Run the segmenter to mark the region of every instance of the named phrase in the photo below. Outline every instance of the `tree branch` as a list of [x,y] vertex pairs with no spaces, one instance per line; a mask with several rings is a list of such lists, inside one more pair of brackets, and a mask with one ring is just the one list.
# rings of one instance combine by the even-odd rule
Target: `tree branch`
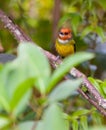
[[[52,42],[53,43],[54,43],[57,35],[57,28],[58,22],[60,18],[61,2],[61,0],[54,0],[54,4],[53,13],[53,20],[52,33]],[[53,51],[55,55],[55,48],[54,44],[53,44],[52,45],[51,47],[52,53]]]
[[3,26],[8,29],[18,42],[27,41],[31,41],[30,37],[27,36],[19,27],[15,24],[14,23],[1,9],[0,12],[0,18],[1,22],[5,25]]
[[[96,89],[89,81],[85,75],[75,68],[72,68],[70,71],[71,75],[73,75],[73,76],[78,78],[81,77],[83,78],[83,82],[82,86],[83,84],[87,89],[89,93],[89,97],[85,92],[84,93],[80,87],[78,90],[78,92],[87,100],[94,106],[105,116],[106,116],[106,110],[105,112],[106,104],[106,99],[103,98]],[[13,22],[1,9],[0,12],[0,18],[1,22],[5,25],[3,26],[8,29],[8,30],[15,38],[19,43],[23,41],[31,42],[33,43],[29,36],[28,36],[15,24]],[[49,52],[44,50],[41,47],[41,49],[47,57],[49,60],[51,65],[54,69],[56,68],[55,61],[56,60],[56,56],[55,56]],[[57,61],[59,65],[62,61],[60,60],[59,60]],[[68,79],[66,75],[65,78],[66,79]]]

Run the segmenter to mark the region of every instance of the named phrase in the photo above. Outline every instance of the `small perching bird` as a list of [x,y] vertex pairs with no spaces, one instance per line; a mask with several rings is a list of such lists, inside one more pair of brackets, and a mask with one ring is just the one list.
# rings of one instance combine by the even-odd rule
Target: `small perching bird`
[[55,46],[56,50],[59,55],[59,56],[64,57],[65,57],[72,54],[76,51],[75,45],[75,41],[73,39],[72,30],[71,29],[67,27],[62,27],[64,28],[61,28],[58,34],[58,36],[56,40]]

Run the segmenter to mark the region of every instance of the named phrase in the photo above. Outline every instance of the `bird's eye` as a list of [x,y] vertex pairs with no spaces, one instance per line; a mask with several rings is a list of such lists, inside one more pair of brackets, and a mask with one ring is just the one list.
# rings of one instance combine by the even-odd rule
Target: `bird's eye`
[[68,35],[68,32],[63,33],[66,35]]
[[58,34],[65,35],[63,34],[65,33],[61,32]]

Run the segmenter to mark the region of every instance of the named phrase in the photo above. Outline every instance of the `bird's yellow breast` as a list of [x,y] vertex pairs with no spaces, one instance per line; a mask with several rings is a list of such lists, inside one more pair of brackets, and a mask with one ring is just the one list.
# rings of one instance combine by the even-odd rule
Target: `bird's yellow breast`
[[56,40],[56,45],[55,43],[56,50],[59,55],[63,57],[65,57],[69,55],[74,53],[74,45],[75,41],[73,40],[72,40],[67,43],[63,44],[58,42],[58,40]]

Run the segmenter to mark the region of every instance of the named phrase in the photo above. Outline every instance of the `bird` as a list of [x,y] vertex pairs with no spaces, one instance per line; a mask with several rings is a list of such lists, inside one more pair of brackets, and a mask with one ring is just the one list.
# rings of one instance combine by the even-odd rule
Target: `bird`
[[58,35],[55,43],[55,47],[56,51],[60,57],[64,58],[75,53],[76,51],[75,42],[73,38],[72,31],[72,29],[68,27],[63,27],[59,30]]

